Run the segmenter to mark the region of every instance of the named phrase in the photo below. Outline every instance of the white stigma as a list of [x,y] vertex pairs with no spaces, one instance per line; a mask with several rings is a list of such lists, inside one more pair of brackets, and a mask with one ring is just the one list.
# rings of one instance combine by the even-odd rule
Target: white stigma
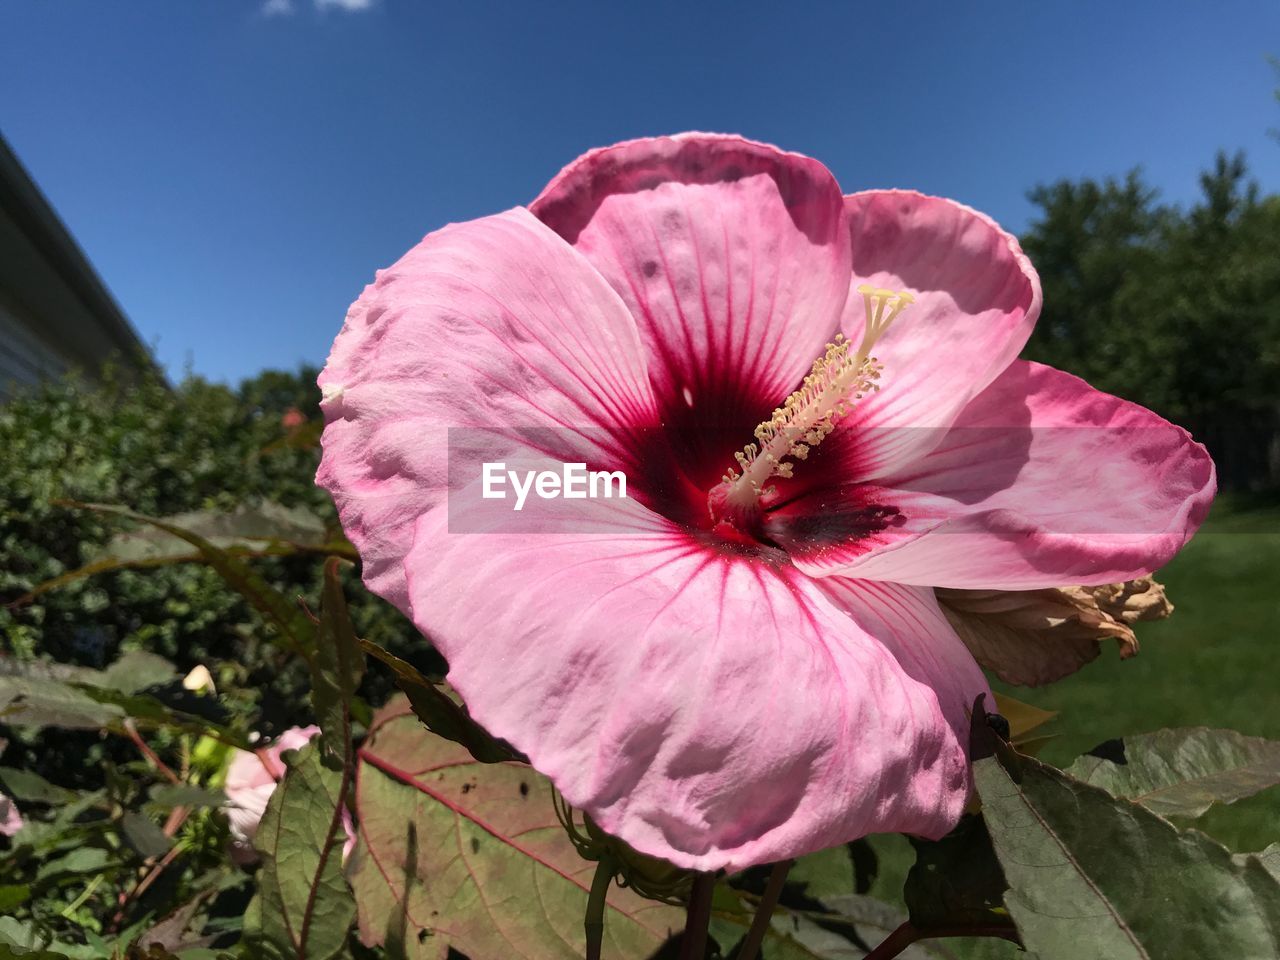
[[802,460],[835,429],[835,422],[847,414],[855,402],[878,388],[881,366],[870,353],[875,344],[906,307],[914,301],[912,294],[860,285],[857,290],[864,298],[867,323],[856,351],[843,335],[837,335],[815,362],[801,384],[768,419],[754,429],[756,440],[734,456],[742,472],[728,470],[723,479],[730,486],[725,500],[741,508],[753,508],[762,497],[773,491],[763,485],[774,476],[786,478],[793,476],[794,460]]

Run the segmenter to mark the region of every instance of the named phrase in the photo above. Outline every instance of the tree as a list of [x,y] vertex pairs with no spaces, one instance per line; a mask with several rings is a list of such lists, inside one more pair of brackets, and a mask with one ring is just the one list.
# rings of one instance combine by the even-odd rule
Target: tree
[[1063,182],[1037,187],[1028,195],[1043,211],[1022,241],[1042,277],[1046,306],[1027,355],[1081,375],[1101,388],[1144,405],[1185,426],[1212,448],[1225,487],[1254,487],[1280,484],[1280,217],[1280,197],[1261,198],[1257,183],[1249,179],[1244,154],[1219,153],[1212,168],[1201,175],[1202,199],[1187,211],[1156,204],[1156,195],[1134,170],[1123,180]]

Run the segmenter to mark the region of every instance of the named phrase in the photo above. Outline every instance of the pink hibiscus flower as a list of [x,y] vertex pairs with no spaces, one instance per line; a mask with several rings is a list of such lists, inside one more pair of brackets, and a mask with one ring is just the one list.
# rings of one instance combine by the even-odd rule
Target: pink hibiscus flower
[[[332,493],[371,588],[404,610],[450,661],[449,678],[480,723],[527,754],[574,805],[638,850],[701,871],[784,859],[878,831],[940,837],[959,819],[970,787],[967,708],[988,685],[938,607],[932,587],[1019,589],[1122,581],[1149,573],[1169,560],[1201,523],[1214,492],[1213,463],[1183,430],[1060,371],[1017,359],[1041,307],[1039,280],[1015,239],[986,217],[957,203],[912,192],[870,191],[846,196],[817,161],[736,137],[690,134],[596,149],[567,166],[532,205],[433,232],[367,288],[351,309],[321,377],[326,423],[318,482]],[[627,498],[540,502],[536,521],[478,493],[484,463],[576,464],[626,474]]]
[[[289,728],[271,745],[255,752],[234,750],[227,771],[223,789],[229,802],[226,810],[233,839],[233,850],[239,862],[250,863],[257,859],[252,843],[269,800],[287,770],[283,757],[283,753],[301,749],[320,733],[320,727],[313,726]],[[349,810],[343,809],[342,821],[347,837],[343,849],[344,860],[354,845],[355,835]]]

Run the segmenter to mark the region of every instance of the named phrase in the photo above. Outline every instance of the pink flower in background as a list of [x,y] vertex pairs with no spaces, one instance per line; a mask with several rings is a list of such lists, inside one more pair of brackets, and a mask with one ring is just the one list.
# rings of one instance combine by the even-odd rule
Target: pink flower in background
[[[1122,581],[1149,573],[1170,559],[1204,519],[1215,487],[1212,461],[1181,429],[1060,371],[1017,359],[1041,308],[1039,280],[1015,239],[985,216],[952,201],[894,190],[845,195],[819,162],[735,137],[689,134],[593,150],[564,169],[532,205],[433,232],[366,289],[351,309],[321,377],[326,425],[318,482],[332,493],[371,588],[404,610],[449,659],[449,678],[480,723],[527,754],[575,806],[639,850],[702,871],[784,859],[877,831],[942,836],[960,817],[970,787],[966,710],[987,683],[939,609],[932,587],[1019,589]],[[593,500],[566,526],[562,499],[548,523],[515,525],[509,504],[477,496],[483,463],[577,464],[627,475],[627,499]]]
[[24,820],[14,801],[0,792],[0,836],[14,836],[24,825]]
[[295,407],[291,407],[282,414],[281,419],[281,427],[290,432],[306,423],[306,417],[300,410]]
[[[283,759],[284,752],[301,749],[320,733],[320,727],[313,725],[288,729],[270,746],[254,752],[235,750],[228,767],[223,789],[229,801],[226,811],[237,851],[243,859],[255,859],[252,843],[269,800],[287,769]],[[344,858],[348,855],[355,839],[349,811],[343,810],[343,825],[348,837],[343,850]]]

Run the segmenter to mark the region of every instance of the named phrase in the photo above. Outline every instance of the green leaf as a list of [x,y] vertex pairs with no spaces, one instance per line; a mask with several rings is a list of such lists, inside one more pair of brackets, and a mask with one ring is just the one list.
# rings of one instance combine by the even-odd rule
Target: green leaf
[[59,505],[91,511],[150,526],[190,545],[207,564],[211,567],[270,623],[275,627],[284,643],[296,652],[309,656],[312,625],[296,606],[257,574],[232,551],[222,549],[201,534],[169,521],[136,513],[116,505],[84,503],[75,501],[59,501]]
[[[554,816],[548,781],[525,765],[517,763],[484,764],[462,746],[423,729],[405,698],[396,698],[377,715],[362,751],[356,794],[360,839],[347,868],[359,906],[359,931],[365,945],[385,945],[390,957],[439,958],[450,947],[475,958],[581,958],[585,945],[583,917],[595,864],[581,859]],[[616,960],[651,956],[683,922],[683,911],[614,887],[610,890],[605,911],[604,954]]]
[[177,672],[173,664],[158,655],[139,650],[132,650],[126,652],[102,672],[98,678],[86,682],[127,694],[132,694],[149,687],[168,683],[177,677]]
[[[262,550],[274,545],[285,546],[300,550],[322,551],[328,540],[324,522],[308,509],[297,507],[290,508],[266,500],[256,505],[241,504],[228,511],[214,510],[193,511],[165,518],[165,522],[201,537],[223,550],[239,547],[251,550]],[[143,559],[166,556],[190,550],[189,542],[157,527],[143,527],[114,536],[97,560],[109,557],[119,559]]]
[[[21,606],[48,592],[95,575],[124,569],[141,569],[187,563],[207,563],[216,566],[213,556],[192,537],[236,560],[304,554],[332,555],[355,561],[359,558],[349,541],[330,538],[322,522],[308,511],[267,502],[254,507],[242,505],[231,511],[197,511],[160,519],[147,518],[104,505],[69,503],[75,507],[118,513],[151,525],[116,535],[88,564],[41,583],[13,603]],[[176,532],[182,529],[189,537]]]
[[992,928],[1013,931],[1013,923],[1004,907],[1003,898],[1006,882],[982,816],[970,815],[963,818],[952,832],[938,842],[910,838],[916,853],[916,861],[909,872],[903,893],[912,925],[921,930],[974,928],[974,936],[991,935]]
[[391,668],[395,675],[397,685],[406,695],[414,713],[436,735],[461,744],[480,762],[491,763],[525,759],[504,742],[494,737],[472,719],[464,706],[457,702],[410,664],[372,643],[361,639],[360,644],[362,649]]
[[326,759],[331,765],[342,766],[351,737],[350,724],[350,706],[365,672],[365,658],[351,622],[339,574],[341,560],[330,558],[325,564],[320,618],[312,674],[312,702],[322,732],[321,740]]
[[1199,727],[1170,729],[1109,742],[1076,760],[1065,772],[1082,781],[1102,788],[1114,796],[1130,798],[1163,817],[1199,817],[1215,803],[1229,804],[1280,783],[1280,741],[1246,736],[1234,731]]
[[51,783],[32,771],[15,768],[0,768],[0,788],[12,798],[22,801],[57,805],[71,802],[76,796],[75,792]]
[[1256,854],[1238,854],[1234,857],[1238,862],[1244,864],[1251,858],[1256,860],[1275,878],[1280,882],[1280,842],[1275,842]]
[[[860,960],[907,920],[898,908],[869,896],[849,894],[824,898],[814,906],[823,908],[809,910],[777,908],[764,941],[763,954],[765,960]],[[711,932],[726,956],[744,937],[753,919],[756,904],[721,884],[714,902]],[[897,955],[900,960],[954,960],[954,955],[939,943],[927,941],[913,944]]]
[[47,941],[39,934],[33,921],[23,921],[13,917],[0,917],[0,960],[11,958],[22,958],[22,960],[66,960],[66,955],[45,949]]
[[126,811],[121,818],[121,833],[127,844],[141,856],[148,859],[160,857],[168,851],[173,841],[149,818],[134,811]]
[[329,769],[322,763],[320,750],[311,743],[295,754],[285,777],[270,798],[253,844],[264,860],[258,875],[259,890],[245,916],[245,939],[255,952],[250,955],[278,960],[324,960],[342,955],[355,912],[355,901],[342,873],[341,852],[343,833],[340,817],[346,782],[343,773]]
[[16,726],[44,727],[53,726],[71,729],[100,729],[124,718],[125,712],[116,705],[101,703],[83,691],[60,680],[31,676],[0,676],[0,723]]
[[1141,805],[1111,795],[999,744],[984,723],[978,706],[974,728],[974,771],[992,841],[1010,887],[1004,899],[1028,950],[1043,960],[1080,960],[1091,956],[1111,960],[1171,960],[1212,957],[1271,957],[1280,938],[1280,884],[1255,857],[1236,862],[1225,848],[1195,830],[1182,832]]
[[150,788],[149,797],[151,804],[162,809],[171,809],[178,806],[213,808],[221,807],[227,802],[225,795],[221,792],[186,783],[178,784],[155,784]]
[[141,652],[127,653],[104,671],[43,662],[17,663],[0,660],[0,722],[22,726],[120,730],[122,721],[130,717],[146,727],[166,727],[198,735],[208,733],[220,740],[245,749],[251,748],[243,736],[209,719],[171,707],[149,693],[134,692],[142,686],[152,686],[176,675],[171,665],[162,658]]
[[[221,742],[228,743],[241,749],[252,749],[251,745],[243,735],[224,726],[212,722],[206,718],[170,707],[149,694],[126,694],[113,689],[82,684],[74,684],[75,688],[93,701],[119,710],[119,719],[128,718],[137,721],[139,726],[151,728],[165,727],[198,736],[209,734]],[[119,728],[117,722],[101,724],[112,729]]]
[[70,875],[93,874],[100,872],[111,863],[111,857],[107,851],[99,847],[82,846],[71,850],[64,855],[46,861],[36,870],[35,877],[41,883]]

